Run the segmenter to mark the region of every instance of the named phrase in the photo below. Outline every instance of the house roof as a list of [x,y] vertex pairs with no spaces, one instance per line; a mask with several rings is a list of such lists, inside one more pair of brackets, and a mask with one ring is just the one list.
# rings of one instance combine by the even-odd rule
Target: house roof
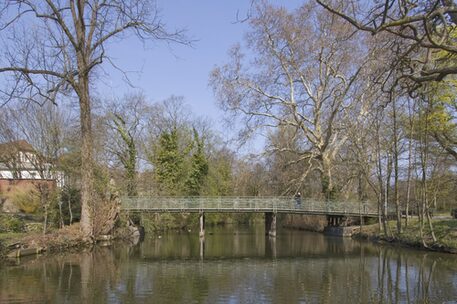
[[28,152],[36,152],[32,145],[25,140],[16,140],[18,141],[13,141],[5,143],[0,144],[0,154],[7,154],[15,151]]

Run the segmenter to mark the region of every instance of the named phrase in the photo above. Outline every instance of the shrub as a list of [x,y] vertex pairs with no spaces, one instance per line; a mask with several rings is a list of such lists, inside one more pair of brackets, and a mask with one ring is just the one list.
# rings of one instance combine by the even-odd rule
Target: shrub
[[24,222],[20,219],[12,215],[9,215],[3,214],[1,215],[0,216],[0,233],[11,232],[24,232],[25,230],[25,226]]
[[17,188],[12,191],[8,194],[14,205],[20,210],[25,213],[36,213],[40,208],[40,198],[36,190],[33,185],[28,185],[28,186]]

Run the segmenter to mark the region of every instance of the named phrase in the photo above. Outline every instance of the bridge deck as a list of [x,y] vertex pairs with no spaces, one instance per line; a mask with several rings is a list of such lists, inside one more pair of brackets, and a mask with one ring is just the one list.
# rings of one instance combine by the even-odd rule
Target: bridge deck
[[242,213],[257,212],[269,212],[280,213],[303,214],[326,215],[340,215],[353,216],[378,217],[377,205],[367,203],[351,202],[321,201],[305,199],[298,203],[295,199],[288,197],[124,197],[121,201],[122,210],[133,212],[187,212],[185,213],[208,212]]

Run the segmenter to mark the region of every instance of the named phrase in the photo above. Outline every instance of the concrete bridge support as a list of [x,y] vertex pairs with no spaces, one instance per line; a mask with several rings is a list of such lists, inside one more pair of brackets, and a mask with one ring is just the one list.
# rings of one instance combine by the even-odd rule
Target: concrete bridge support
[[200,212],[199,216],[200,228],[199,234],[200,238],[204,238],[205,234],[205,216],[204,212]]
[[343,216],[340,216],[328,215],[327,218],[328,223],[327,226],[332,227],[338,227],[342,225],[343,221]]
[[276,235],[276,213],[272,212],[266,212],[265,215],[265,234],[270,236],[275,237]]
[[337,227],[346,226],[347,217],[340,215],[327,215],[327,226],[330,227]]

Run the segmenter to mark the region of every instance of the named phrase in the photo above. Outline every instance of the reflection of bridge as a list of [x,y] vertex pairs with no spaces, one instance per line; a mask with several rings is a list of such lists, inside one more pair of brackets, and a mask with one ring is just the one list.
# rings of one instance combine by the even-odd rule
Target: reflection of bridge
[[304,200],[298,200],[288,197],[123,197],[121,205],[123,210],[131,212],[144,212],[161,213],[165,212],[184,213],[200,213],[200,234],[204,236],[204,213],[212,212],[215,213],[265,213],[265,223],[266,231],[272,236],[276,235],[276,213],[282,213],[293,214],[324,215],[328,217],[329,225],[337,226],[340,224],[343,217],[353,216],[364,217],[378,217],[378,211],[377,206],[369,203],[334,201],[323,201],[306,199]]

